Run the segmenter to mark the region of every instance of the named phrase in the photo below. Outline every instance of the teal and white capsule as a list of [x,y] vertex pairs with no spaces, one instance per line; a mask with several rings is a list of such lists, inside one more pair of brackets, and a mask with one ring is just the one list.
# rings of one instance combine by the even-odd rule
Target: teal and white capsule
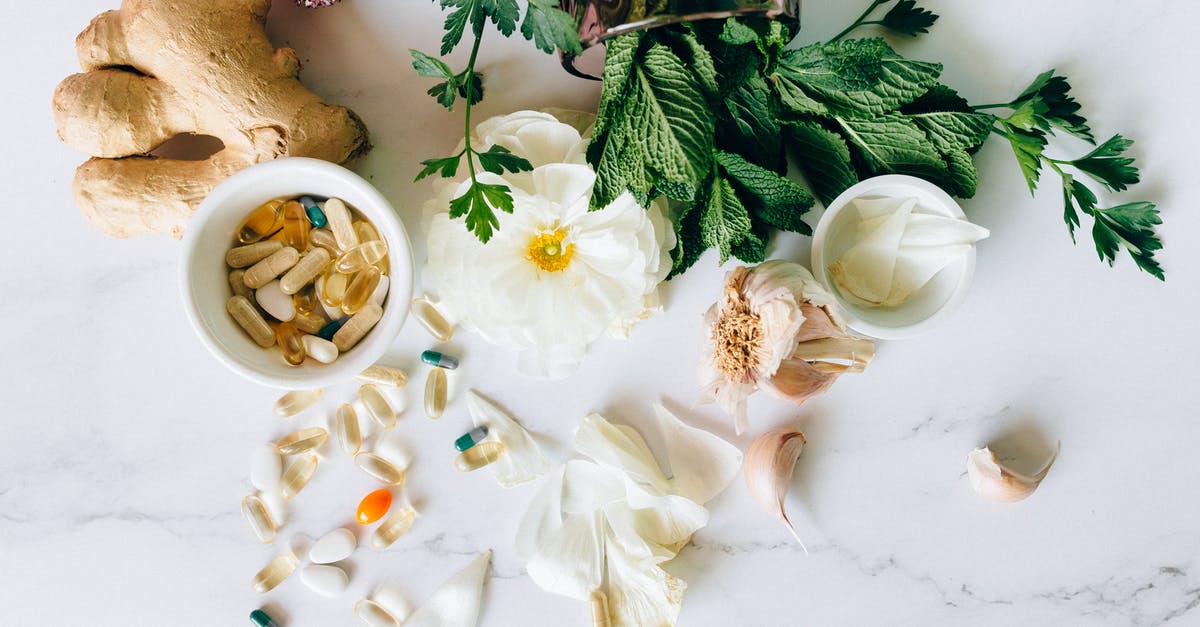
[[310,222],[314,228],[324,228],[328,222],[326,215],[318,205],[315,200],[308,196],[302,196],[299,200]]
[[433,350],[427,350],[421,353],[421,360],[425,363],[432,366],[450,370],[458,369],[459,363],[458,358]]
[[488,427],[485,425],[480,425],[456,439],[453,444],[459,452],[463,452],[471,448],[483,440],[488,435]]
[[279,627],[277,623],[262,609],[257,609],[252,611],[249,616],[252,623],[258,627]]

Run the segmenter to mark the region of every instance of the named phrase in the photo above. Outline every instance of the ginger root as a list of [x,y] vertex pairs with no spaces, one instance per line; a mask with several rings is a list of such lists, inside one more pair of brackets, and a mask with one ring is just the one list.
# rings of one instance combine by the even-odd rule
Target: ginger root
[[[73,187],[75,200],[88,220],[109,236],[126,237],[145,232],[169,233],[180,238],[187,220],[203,198],[225,177],[249,165],[283,156],[307,156],[347,164],[371,149],[362,121],[349,109],[327,104],[298,81],[299,62],[294,49],[272,47],[264,27],[271,0],[124,0],[120,10],[102,13],[75,39],[82,72],[66,78],[54,92],[53,106],[59,138],[74,148],[93,156],[77,169]],[[224,146],[202,161],[151,156],[151,152],[181,133],[215,136]]]

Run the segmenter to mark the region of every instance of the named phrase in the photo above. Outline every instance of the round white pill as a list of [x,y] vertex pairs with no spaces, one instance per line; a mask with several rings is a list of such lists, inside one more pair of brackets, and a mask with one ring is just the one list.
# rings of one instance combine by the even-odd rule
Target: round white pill
[[327,564],[348,558],[353,552],[358,544],[354,533],[344,528],[338,528],[324,535],[315,542],[309,551],[309,560],[316,564]]
[[334,597],[345,591],[348,585],[348,576],[343,570],[335,566],[311,564],[301,570],[300,577],[303,583],[312,590],[323,596]]
[[310,335],[304,335],[301,340],[304,346],[307,355],[317,361],[326,364],[331,363],[337,359],[339,355],[339,350],[336,345],[332,342],[316,336]]
[[296,314],[292,296],[284,293],[281,288],[279,280],[273,280],[257,290],[255,294],[256,301],[269,315],[278,320],[285,322],[293,320]]
[[282,461],[280,456],[273,445],[265,445],[256,450],[252,458],[250,476],[250,481],[255,488],[263,492],[272,492],[278,489],[282,471]]

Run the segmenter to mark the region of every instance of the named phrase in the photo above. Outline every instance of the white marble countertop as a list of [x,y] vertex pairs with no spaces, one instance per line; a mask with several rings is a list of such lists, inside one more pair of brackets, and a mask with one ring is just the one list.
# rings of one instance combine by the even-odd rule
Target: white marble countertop
[[[945,62],[945,79],[975,102],[1005,100],[1050,66],[1067,73],[1098,135],[1122,132],[1134,138],[1145,181],[1135,192],[1161,203],[1168,281],[1162,285],[1121,258],[1114,270],[1098,264],[1087,233],[1072,247],[1053,184],[1031,200],[1008,149],[993,139],[978,158],[984,184],[965,208],[993,234],[980,246],[974,289],[950,323],[918,339],[881,344],[875,364],[800,409],[760,397],[753,401],[751,434],[735,440],[730,422],[711,406],[692,409],[701,314],[716,296],[723,272],[712,255],[665,289],[666,312],[636,328],[629,342],[603,341],[574,378],[550,385],[511,374],[512,357],[462,332],[450,345],[464,359],[448,415],[436,423],[409,409],[396,432],[417,457],[408,484],[424,515],[408,536],[386,554],[362,549],[352,558],[351,589],[340,599],[318,598],[294,579],[261,599],[248,586],[251,575],[275,553],[252,537],[238,510],[253,448],[295,427],[323,422],[354,387],[329,389],[319,409],[285,421],[269,414],[277,392],[245,382],[218,365],[192,335],[178,299],[179,243],[161,238],[107,239],[86,223],[72,204],[68,185],[81,156],[55,139],[49,98],[58,80],[77,70],[72,41],[90,18],[116,1],[10,2],[0,25],[9,60],[0,121],[8,156],[0,173],[5,199],[0,289],[0,625],[244,625],[248,611],[265,603],[287,627],[353,625],[352,602],[388,580],[416,604],[480,550],[496,550],[481,625],[585,625],[585,605],[545,593],[528,580],[511,538],[535,484],[503,492],[485,475],[450,471],[450,441],[468,425],[462,392],[472,386],[496,398],[547,440],[552,459],[563,461],[577,420],[594,409],[617,421],[642,424],[656,399],[744,447],[765,428],[797,421],[809,436],[787,503],[813,554],[805,556],[780,526],[756,509],[740,479],[712,503],[712,521],[667,569],[689,582],[680,625],[1195,625],[1200,623],[1200,474],[1197,462],[1200,305],[1200,180],[1195,171],[1200,5],[1176,0],[1096,1],[921,2],[944,16],[929,37],[898,44],[906,55]],[[397,205],[420,250],[419,207],[429,187],[411,182],[418,162],[455,144],[461,118],[436,106],[408,64],[407,48],[436,49],[441,16],[432,1],[351,0],[314,13],[279,0],[268,21],[275,42],[297,47],[311,88],[362,115],[376,147],[359,169]],[[541,106],[592,107],[598,87],[570,77],[526,43],[489,38],[482,58],[489,80],[483,115]],[[1063,454],[1038,493],[1023,503],[1001,506],[977,499],[966,483],[963,460],[972,447],[995,441],[1012,454],[1035,455],[1059,439]],[[297,501],[284,531],[317,535],[351,521],[354,505],[373,483],[333,454]],[[805,8],[805,39],[816,40],[839,30],[864,3],[811,0]],[[390,360],[424,377],[415,357],[431,340],[411,324],[391,349]],[[770,251],[776,257],[806,260],[808,241],[781,236]]]

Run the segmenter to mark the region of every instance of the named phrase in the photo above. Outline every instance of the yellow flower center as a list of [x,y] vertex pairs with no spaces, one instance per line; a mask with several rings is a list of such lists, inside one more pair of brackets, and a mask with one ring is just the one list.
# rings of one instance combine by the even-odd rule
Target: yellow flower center
[[564,270],[569,264],[573,255],[574,244],[568,243],[564,245],[563,242],[567,234],[565,229],[560,228],[553,231],[542,232],[531,238],[527,251],[527,258],[542,270],[548,272],[558,272]]

